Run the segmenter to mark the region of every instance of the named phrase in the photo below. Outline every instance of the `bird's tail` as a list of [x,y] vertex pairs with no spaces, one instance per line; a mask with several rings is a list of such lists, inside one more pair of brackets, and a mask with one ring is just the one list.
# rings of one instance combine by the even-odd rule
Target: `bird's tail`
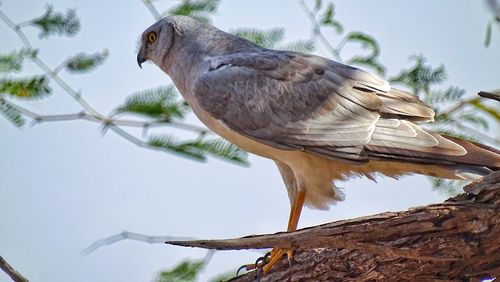
[[414,163],[419,163],[422,165],[429,165],[429,171],[418,172],[420,173],[440,177],[450,178],[450,174],[440,175],[439,170],[433,171],[432,168],[436,165],[455,172],[456,178],[469,179],[474,179],[489,174],[490,172],[500,170],[500,151],[494,148],[476,142],[468,141],[454,137],[445,135],[439,135],[445,139],[445,143],[450,142],[463,148],[462,153],[451,153],[446,150],[446,146],[440,147],[439,145],[430,150],[411,150],[399,148],[380,146],[367,146],[367,152],[370,158],[380,160]]

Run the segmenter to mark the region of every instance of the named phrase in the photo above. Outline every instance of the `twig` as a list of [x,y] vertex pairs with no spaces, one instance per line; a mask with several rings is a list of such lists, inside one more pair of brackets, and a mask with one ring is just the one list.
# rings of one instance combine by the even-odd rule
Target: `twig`
[[17,271],[1,256],[0,257],[0,267],[13,281],[20,282],[26,282],[29,280],[26,278]]
[[492,99],[500,102],[500,90],[495,91],[497,92],[492,92],[480,91],[479,90],[478,95],[484,98]]
[[467,105],[481,100],[483,98],[479,97],[471,97],[471,98],[460,101],[455,104],[451,106],[446,110],[440,113],[440,114],[449,115],[459,110],[463,107]]
[[315,16],[312,12],[307,6],[303,0],[299,0],[299,4],[300,6],[304,11],[310,20],[313,26],[314,35],[317,37],[322,44],[335,58],[337,60],[342,63],[342,59],[338,50],[334,48],[324,36],[321,31],[319,24],[318,24]]
[[144,121],[128,119],[121,119],[106,117],[101,115],[95,116],[87,113],[83,111],[75,113],[65,114],[45,115],[39,114],[20,106],[16,104],[12,104],[19,112],[28,117],[33,119],[34,124],[46,122],[54,122],[65,121],[82,120],[104,124],[112,124],[117,126],[136,127],[142,128],[161,127],[167,126],[190,131],[196,132],[203,135],[212,133],[208,129],[198,126],[177,121],[162,121],[158,120]]
[[142,0],[143,3],[148,9],[155,19],[160,19],[161,17],[161,15],[151,2],[151,0]]
[[126,231],[120,232],[122,233],[105,238],[96,241],[86,248],[81,251],[81,254],[85,256],[104,246],[110,245],[123,240],[132,240],[139,241],[151,244],[155,244],[160,243],[162,244],[166,241],[171,240],[179,240],[190,239],[187,237],[161,236],[154,236],[148,235],[132,232]]
[[[83,107],[83,111],[77,113],[54,115],[41,115],[17,105],[13,104],[22,114],[33,119],[35,123],[60,121],[83,120],[104,124],[106,128],[110,126],[117,133],[141,147],[158,149],[151,146],[147,143],[127,133],[123,130],[117,128],[117,126],[138,127],[145,129],[152,127],[167,126],[195,132],[202,135],[212,132],[206,128],[177,121],[169,121],[157,120],[145,121],[113,118],[100,113],[96,110],[75,90],[66,83],[58,74],[64,64],[64,62],[53,70],[44,63],[44,61],[35,54],[32,58],[33,62],[37,65],[51,78],[69,95],[79,104]],[[17,25],[0,10],[0,19],[17,34],[26,48],[33,50],[32,45],[22,30],[22,27],[27,26],[30,21],[25,22]],[[150,0],[142,0],[145,5],[157,19],[160,15]]]

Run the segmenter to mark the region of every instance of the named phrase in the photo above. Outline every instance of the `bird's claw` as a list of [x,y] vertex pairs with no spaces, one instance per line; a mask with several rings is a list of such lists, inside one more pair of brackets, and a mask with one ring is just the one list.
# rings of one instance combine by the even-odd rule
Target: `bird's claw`
[[259,280],[260,269],[265,273],[269,272],[272,267],[286,254],[287,255],[289,267],[293,266],[292,265],[293,251],[291,250],[274,249],[270,252],[268,252],[263,256],[258,258],[254,264],[250,264],[242,265],[237,271],[236,276],[240,275],[240,271],[244,270],[247,272],[256,270],[256,279]]
[[257,272],[265,266],[270,260],[271,256],[271,252],[267,252],[264,256],[257,258],[254,264],[249,264],[243,265],[237,269],[236,276],[239,276],[239,273],[243,270],[245,270],[247,272],[257,270]]

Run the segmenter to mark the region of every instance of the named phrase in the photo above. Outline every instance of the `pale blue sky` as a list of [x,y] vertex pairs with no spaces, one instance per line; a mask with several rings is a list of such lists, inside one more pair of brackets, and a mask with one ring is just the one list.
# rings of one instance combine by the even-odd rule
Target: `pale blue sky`
[[[251,156],[251,168],[243,168],[216,160],[202,164],[171,155],[138,148],[111,132],[103,137],[98,125],[82,121],[54,123],[19,130],[0,117],[0,254],[32,281],[149,281],[157,271],[168,268],[187,258],[203,258],[205,251],[125,241],[100,249],[85,258],[79,255],[80,251],[94,241],[126,230],[155,235],[188,236],[202,238],[226,238],[251,234],[276,232],[284,229],[287,221],[289,202],[279,174],[271,161]],[[444,64],[448,68],[449,84],[463,87],[470,93],[499,88],[500,66],[500,33],[495,27],[492,45],[487,50],[483,46],[485,26],[491,16],[482,1],[452,0],[384,1],[336,1],[338,18],[348,30],[359,30],[375,36],[381,45],[381,59],[392,75],[408,65],[408,55],[422,53],[435,65]],[[53,0],[55,9],[76,8],[83,28],[77,37],[39,40],[35,29],[26,30],[35,47],[41,48],[40,56],[52,66],[57,66],[65,57],[81,51],[94,52],[109,48],[110,56],[106,64],[93,73],[81,75],[61,74],[71,86],[81,91],[84,97],[101,112],[106,113],[122,102],[129,93],[170,83],[165,74],[149,63],[140,71],[135,62],[136,41],[144,29],[154,22],[153,18],[139,0],[81,1]],[[305,209],[300,223],[302,227],[337,220],[443,201],[447,197],[432,190],[425,177],[413,176],[398,181],[380,178],[378,183],[357,179],[339,185],[345,188],[346,200],[326,212]],[[288,40],[309,38],[310,25],[296,1],[223,1],[213,23],[226,31],[238,27],[286,27]],[[255,260],[258,252],[217,252],[199,281]],[[39,113],[69,113],[81,109],[57,87],[53,85],[54,94],[48,99],[26,105]],[[45,1],[5,0],[0,8],[17,23],[42,14]],[[1,54],[20,47],[20,40],[0,22]],[[39,73],[35,66],[28,65],[26,71]],[[170,6],[173,1],[159,1],[163,5]],[[9,280],[0,272],[0,282]]]

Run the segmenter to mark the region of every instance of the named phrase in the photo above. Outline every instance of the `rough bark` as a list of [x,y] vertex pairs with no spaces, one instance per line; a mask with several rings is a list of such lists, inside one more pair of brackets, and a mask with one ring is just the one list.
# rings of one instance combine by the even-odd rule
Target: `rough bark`
[[273,248],[291,248],[295,250],[291,266],[285,258],[268,273],[264,274],[257,270],[237,277],[230,281],[255,281],[256,277],[261,281],[400,281],[408,280],[417,281],[473,281],[500,276],[500,171],[491,174],[479,182],[464,187],[465,193],[449,199],[443,203],[414,208],[403,212],[390,212],[349,220],[340,221],[303,229],[290,233],[250,236],[236,239],[220,240],[170,241],[166,243],[177,245],[222,250]]

